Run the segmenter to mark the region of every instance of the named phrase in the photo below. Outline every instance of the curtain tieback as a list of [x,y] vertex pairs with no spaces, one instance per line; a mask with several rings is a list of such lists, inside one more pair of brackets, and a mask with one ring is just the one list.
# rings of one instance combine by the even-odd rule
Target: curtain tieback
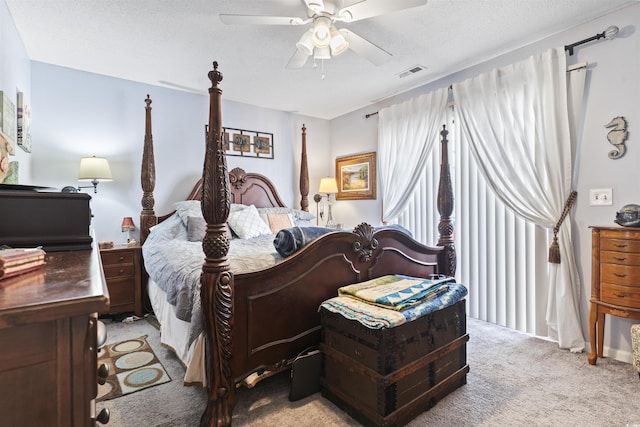
[[560,227],[573,205],[577,196],[577,191],[572,191],[569,196],[566,202],[562,213],[558,221],[555,225],[553,229],[553,241],[549,249],[549,255],[548,262],[553,263],[560,264],[561,262],[560,251],[557,236]]

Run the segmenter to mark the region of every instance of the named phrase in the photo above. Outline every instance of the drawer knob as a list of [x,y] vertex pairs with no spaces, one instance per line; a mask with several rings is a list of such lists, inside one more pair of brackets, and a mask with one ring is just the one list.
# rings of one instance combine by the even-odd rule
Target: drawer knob
[[103,385],[104,385],[109,374],[109,367],[107,364],[103,363],[98,367],[97,372],[97,380],[98,384]]
[[619,257],[613,257],[615,260],[620,261],[625,261],[626,259],[627,258]]
[[629,295],[625,293],[613,293],[613,295],[619,298],[623,298],[625,297]]
[[620,248],[625,248],[628,246],[625,244],[614,244],[615,247]]
[[96,421],[101,424],[107,424],[109,421],[110,417],[110,413],[109,409],[105,408],[103,408],[97,416]]
[[121,269],[119,271],[120,274],[124,273],[124,271],[125,270]]
[[123,255],[122,257],[121,255],[119,258],[120,261],[123,261],[124,259]]
[[627,274],[614,273],[614,275],[618,277],[623,278],[627,276]]

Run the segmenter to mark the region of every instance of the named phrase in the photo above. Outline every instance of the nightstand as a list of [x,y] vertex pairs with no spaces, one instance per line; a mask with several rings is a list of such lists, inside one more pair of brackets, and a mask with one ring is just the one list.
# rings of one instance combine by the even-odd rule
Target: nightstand
[[99,314],[129,312],[133,312],[138,316],[142,316],[142,289],[141,246],[135,246],[131,247],[123,246],[116,247],[111,249],[101,249],[100,252],[105,277],[110,297],[110,306],[109,310]]

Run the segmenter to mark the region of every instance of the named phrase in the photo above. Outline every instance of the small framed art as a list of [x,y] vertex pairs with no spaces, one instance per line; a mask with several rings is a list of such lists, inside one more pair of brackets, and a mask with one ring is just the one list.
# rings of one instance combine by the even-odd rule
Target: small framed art
[[274,159],[273,133],[271,133],[223,127],[223,135],[224,139],[223,144],[226,156],[235,156]]
[[372,152],[350,156],[336,158],[336,176],[338,187],[337,200],[376,199],[376,152]]
[[17,92],[17,143],[25,152],[30,153],[31,151],[31,114],[30,107],[24,98],[24,92]]

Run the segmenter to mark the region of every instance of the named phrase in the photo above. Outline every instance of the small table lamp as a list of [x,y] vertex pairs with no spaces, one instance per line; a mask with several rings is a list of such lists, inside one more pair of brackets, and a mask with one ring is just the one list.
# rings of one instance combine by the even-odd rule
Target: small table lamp
[[122,223],[121,228],[122,226],[122,232],[127,232],[127,244],[131,243],[132,241],[130,236],[130,232],[135,230],[135,225],[133,221],[132,217],[124,217]]
[[331,194],[334,194],[338,192],[337,182],[336,182],[335,178],[327,177],[321,179],[319,189],[319,193],[324,193],[327,195],[328,213],[327,218],[326,227],[331,228],[337,227],[332,218],[331,203]]

